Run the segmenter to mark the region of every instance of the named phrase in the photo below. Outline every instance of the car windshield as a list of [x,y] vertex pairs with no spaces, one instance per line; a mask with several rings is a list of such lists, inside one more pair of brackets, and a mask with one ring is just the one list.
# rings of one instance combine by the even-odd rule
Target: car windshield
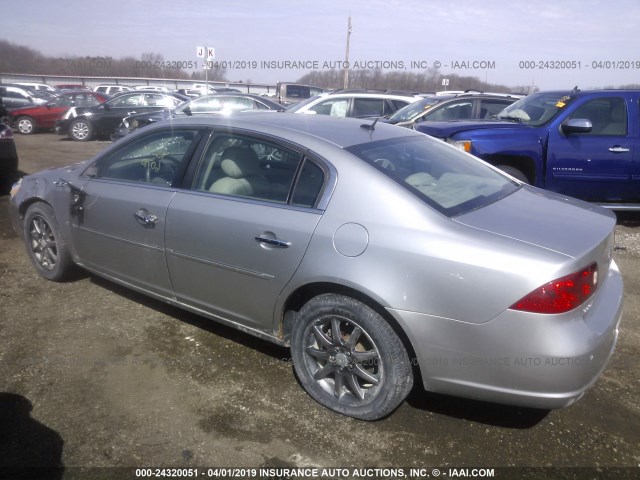
[[502,110],[497,116],[498,119],[511,120],[526,124],[532,126],[540,126],[550,121],[554,118],[574,100],[574,96],[569,93],[547,92],[543,92],[530,95],[521,99]]
[[389,118],[389,123],[397,123],[411,120],[442,100],[442,98],[428,97],[410,104],[402,108]]
[[361,158],[410,191],[436,210],[450,217],[463,214],[494,202],[514,192],[519,188],[519,184],[488,166],[444,143],[433,139],[416,137],[405,137],[389,140],[384,140],[357,145],[346,149]]

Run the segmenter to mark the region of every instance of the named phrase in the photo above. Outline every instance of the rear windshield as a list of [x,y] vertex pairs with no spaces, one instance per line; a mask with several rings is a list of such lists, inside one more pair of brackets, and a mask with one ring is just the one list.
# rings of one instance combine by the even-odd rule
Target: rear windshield
[[419,136],[417,137],[406,137],[367,143],[353,146],[346,149],[370,164],[413,193],[433,208],[450,217],[463,214],[494,202],[516,191],[519,187],[518,183],[496,171],[482,162],[438,140]]

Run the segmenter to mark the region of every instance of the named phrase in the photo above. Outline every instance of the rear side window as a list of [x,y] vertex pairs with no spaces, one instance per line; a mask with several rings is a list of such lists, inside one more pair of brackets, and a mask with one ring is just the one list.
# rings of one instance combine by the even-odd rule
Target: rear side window
[[464,101],[460,102],[453,102],[439,108],[437,107],[429,114],[425,115],[425,120],[434,121],[447,121],[465,119],[469,119],[472,117],[473,105],[473,101]]
[[321,167],[294,149],[271,141],[242,134],[225,133],[214,136],[206,147],[192,184],[192,190],[227,196],[252,198],[264,201],[310,208],[315,208],[325,184],[325,172]]
[[324,172],[320,166],[310,160],[306,160],[298,178],[292,197],[291,204],[293,205],[313,208],[316,204],[324,185],[325,177]]
[[384,99],[362,98],[354,98],[353,115],[355,117],[361,117],[380,116],[384,115],[384,109],[385,103]]
[[296,173],[302,158],[301,154],[278,144],[244,135],[234,134],[223,134],[215,136],[206,148],[192,186],[194,190],[229,196],[248,197],[280,203],[287,203]]
[[627,134],[627,115],[626,104],[624,98],[618,97],[613,97],[609,98],[600,98],[589,101],[577,108],[568,119],[586,119],[592,122],[592,128],[591,132],[579,135],[594,135],[623,136]]

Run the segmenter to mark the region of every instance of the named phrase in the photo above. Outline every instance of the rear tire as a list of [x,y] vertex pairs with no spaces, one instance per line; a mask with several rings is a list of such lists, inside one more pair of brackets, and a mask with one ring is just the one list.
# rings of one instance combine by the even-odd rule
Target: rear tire
[[324,294],[311,299],[300,311],[292,330],[291,351],[295,370],[300,382],[309,395],[322,405],[341,414],[364,420],[374,420],[384,417],[396,409],[409,393],[414,382],[410,360],[404,345],[391,326],[376,312],[366,305],[352,298],[335,294]]
[[23,116],[18,118],[16,123],[17,127],[19,133],[27,135],[34,133],[36,129],[36,125],[34,119],[27,116]]
[[52,281],[63,281],[73,269],[73,261],[65,242],[61,234],[52,208],[44,203],[35,203],[29,207],[26,213],[24,223],[24,237],[28,254],[35,268],[42,277]]

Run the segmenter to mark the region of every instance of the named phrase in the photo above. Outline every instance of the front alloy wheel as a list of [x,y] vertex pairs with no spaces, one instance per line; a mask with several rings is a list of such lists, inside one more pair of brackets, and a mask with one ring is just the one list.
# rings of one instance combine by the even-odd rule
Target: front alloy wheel
[[25,216],[24,235],[29,256],[34,266],[40,275],[49,280],[58,281],[67,276],[73,264],[67,248],[58,230],[53,211],[50,206],[42,203],[36,203],[29,208]]
[[411,389],[413,381],[409,359],[403,344],[389,324],[371,308],[351,298],[338,295],[329,294],[315,297],[301,309],[292,334],[291,348],[296,372],[303,386],[314,399],[323,405],[340,413],[360,419],[371,420],[383,417],[395,409],[404,399]]
[[72,121],[70,128],[70,135],[73,140],[80,141],[89,141],[93,133],[91,124],[86,120],[82,118],[77,119]]

